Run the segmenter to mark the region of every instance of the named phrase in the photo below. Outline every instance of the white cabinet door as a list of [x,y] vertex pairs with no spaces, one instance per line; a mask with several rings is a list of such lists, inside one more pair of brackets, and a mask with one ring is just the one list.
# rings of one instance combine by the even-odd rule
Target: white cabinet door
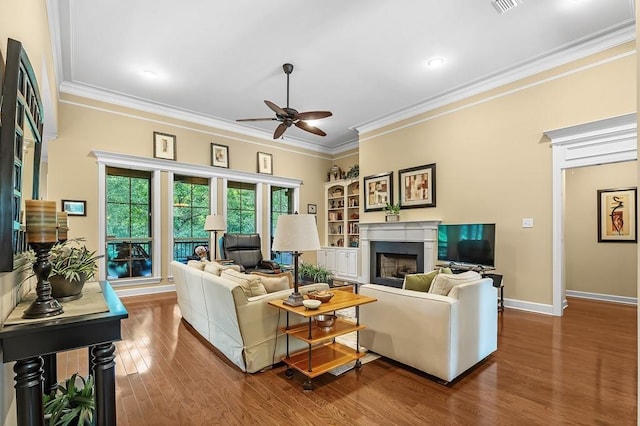
[[339,277],[354,278],[358,278],[358,273],[357,250],[346,250],[336,250],[336,275]]
[[321,249],[317,251],[317,265],[325,268],[331,271],[335,276],[336,272],[336,256],[335,249],[328,248],[326,249]]

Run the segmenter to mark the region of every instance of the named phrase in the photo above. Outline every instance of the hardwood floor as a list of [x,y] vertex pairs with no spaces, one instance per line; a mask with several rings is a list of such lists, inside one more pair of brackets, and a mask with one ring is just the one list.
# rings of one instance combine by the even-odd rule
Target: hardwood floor
[[[631,425],[637,424],[637,344],[636,307],[575,299],[570,299],[564,318],[559,318],[507,309],[499,317],[499,350],[481,364],[447,386],[437,383],[433,378],[384,358],[366,364],[358,372],[350,371],[338,377],[326,374],[314,380],[314,392],[302,391],[303,376],[297,374],[291,380],[284,377],[285,366],[279,366],[263,373],[244,374],[198,337],[182,322],[174,295],[150,298],[123,298],[130,317],[123,322],[123,341],[117,343],[117,416],[119,425],[246,425],[250,424],[339,425]],[[86,350],[63,353],[58,357],[58,377],[62,379],[77,371],[87,374]]]

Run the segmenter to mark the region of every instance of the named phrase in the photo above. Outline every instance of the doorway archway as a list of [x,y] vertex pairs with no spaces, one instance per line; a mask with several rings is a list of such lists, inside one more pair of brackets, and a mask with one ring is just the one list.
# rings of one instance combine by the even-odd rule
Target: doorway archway
[[553,187],[552,220],[553,224],[552,249],[552,304],[552,315],[562,317],[565,300],[564,229],[564,170],[572,168],[625,161],[632,161],[637,159],[637,131],[636,112],[628,114],[564,128],[543,132],[551,140],[552,154],[552,183]]

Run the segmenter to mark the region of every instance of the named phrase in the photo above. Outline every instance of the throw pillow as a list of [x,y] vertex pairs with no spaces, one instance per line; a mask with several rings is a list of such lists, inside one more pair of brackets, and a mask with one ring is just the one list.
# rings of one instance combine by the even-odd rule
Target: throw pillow
[[240,265],[225,265],[215,262],[210,262],[205,266],[204,271],[208,272],[218,276],[220,276],[222,271],[228,269],[233,269],[239,272],[240,272]]
[[239,284],[247,297],[258,296],[267,294],[266,290],[260,281],[260,277],[239,272],[233,269],[226,269],[221,272],[221,277]]
[[187,263],[188,266],[193,267],[201,271],[203,271],[207,263],[197,260],[189,260]]
[[281,274],[275,274],[272,276],[260,275],[259,278],[261,283],[265,288],[267,293],[272,293],[283,290],[290,289],[289,282],[288,272]]
[[482,277],[476,272],[472,271],[468,271],[460,274],[439,274],[434,278],[430,288],[429,289],[429,293],[447,296],[454,286],[479,280]]
[[403,289],[416,291],[427,292],[429,289],[433,280],[439,272],[439,270],[434,270],[428,273],[418,274],[406,274],[403,285]]

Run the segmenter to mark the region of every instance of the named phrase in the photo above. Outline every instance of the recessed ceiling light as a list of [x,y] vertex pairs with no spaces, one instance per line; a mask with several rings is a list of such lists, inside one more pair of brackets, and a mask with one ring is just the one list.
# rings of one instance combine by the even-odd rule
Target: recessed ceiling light
[[142,71],[142,75],[147,78],[152,79],[157,77],[158,75],[157,73],[151,70],[145,69],[143,70]]
[[436,58],[432,58],[427,61],[427,66],[430,68],[437,68],[443,65],[444,65],[445,61],[444,59],[439,57],[434,57]]

